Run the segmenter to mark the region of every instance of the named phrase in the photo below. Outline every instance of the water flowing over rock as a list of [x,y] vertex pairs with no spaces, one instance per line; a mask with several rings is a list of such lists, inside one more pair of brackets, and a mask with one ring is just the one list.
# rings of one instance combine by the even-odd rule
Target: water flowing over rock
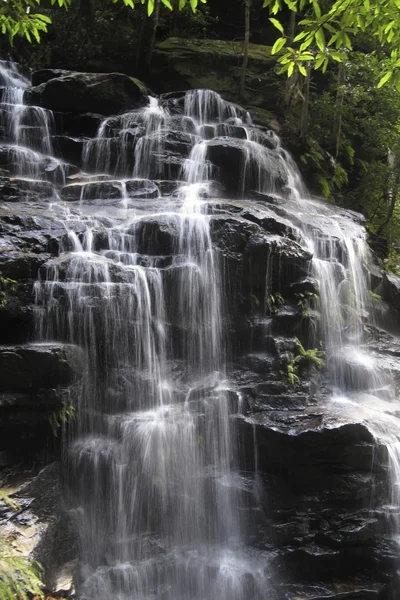
[[[0,207],[0,322],[2,326],[0,410],[5,420],[0,450],[1,480],[25,507],[21,523],[9,507],[0,517],[20,539],[37,522],[35,542],[27,549],[44,563],[47,586],[53,591],[71,593],[71,572],[79,600],[351,600],[398,600],[400,484],[399,341],[374,323],[379,316],[370,292],[379,293],[398,310],[398,281],[378,273],[368,248],[360,214],[338,210],[323,201],[309,198],[293,161],[275,134],[257,128],[246,111],[207,89],[145,97],[143,86],[120,74],[79,74],[53,70],[35,74],[36,89],[9,62],[0,64],[3,91],[0,118],[5,143],[0,149],[2,203]],[[26,460],[29,444],[41,435],[45,441],[35,453],[36,463],[26,488],[11,488],[14,464]],[[56,451],[46,456],[50,429],[68,421],[60,468]],[[54,495],[40,508],[49,472],[56,480]],[[28,421],[33,433],[22,443]]]

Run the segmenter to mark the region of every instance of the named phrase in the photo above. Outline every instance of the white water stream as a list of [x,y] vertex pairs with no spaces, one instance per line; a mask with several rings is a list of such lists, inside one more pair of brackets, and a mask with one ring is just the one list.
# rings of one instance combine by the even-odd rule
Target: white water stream
[[[366,268],[369,257],[363,226],[323,202],[308,199],[296,168],[276,136],[253,127],[249,114],[208,90],[196,90],[185,94],[182,113],[171,113],[168,106],[151,97],[147,107],[104,120],[95,139],[87,143],[83,158],[84,177],[78,180],[80,203],[74,215],[57,197],[53,200],[64,210],[66,237],[59,256],[48,263],[46,275],[36,283],[38,339],[45,340],[62,339],[83,347],[88,357],[87,374],[80,394],[78,425],[68,449],[69,488],[82,546],[80,600],[260,600],[268,597],[265,564],[248,549],[241,510],[245,502],[240,483],[235,415],[240,408],[229,392],[224,334],[225,304],[221,294],[220,259],[211,242],[209,204],[215,198],[214,171],[208,160],[208,144],[217,137],[229,139],[243,131],[244,172],[236,174],[238,187],[251,178],[256,191],[285,202],[284,217],[295,231],[299,243],[313,254],[312,274],[317,279],[320,293],[320,336],[325,342],[332,393],[327,410],[337,415],[338,420],[364,422],[378,442],[388,446],[394,513],[400,508],[400,405],[389,373],[380,373],[373,356],[363,348],[365,314],[370,304]],[[50,111],[23,105],[23,90],[30,84],[10,65],[2,62],[0,72],[5,90],[1,107],[1,125],[5,128],[19,175],[32,178],[55,169],[65,175],[65,166],[52,156],[51,133],[53,123]],[[189,154],[167,194],[161,192],[171,142],[189,145]],[[143,179],[155,180],[158,191],[146,200],[135,198],[132,185],[148,185]],[[250,204],[268,216],[272,209],[262,201],[242,199],[240,205]],[[284,188],[278,183],[277,164],[287,179]],[[110,188],[117,190],[118,202],[107,203]],[[78,220],[84,233],[75,233]],[[392,527],[398,533],[398,519]]]

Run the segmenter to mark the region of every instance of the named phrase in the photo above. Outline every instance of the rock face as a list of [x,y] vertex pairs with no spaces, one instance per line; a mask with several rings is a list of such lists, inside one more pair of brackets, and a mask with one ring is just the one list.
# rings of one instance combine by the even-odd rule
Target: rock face
[[[76,113],[95,112],[105,115],[113,114],[128,110],[143,104],[145,96],[148,92],[145,86],[138,80],[120,73],[103,74],[77,73],[60,74],[56,73],[56,77],[50,78],[31,90],[28,97],[31,104],[38,105],[55,111]],[[50,71],[49,76],[55,73]],[[38,80],[44,79],[38,76]]]
[[[343,349],[323,355],[321,264],[339,284],[344,301],[350,306],[352,293],[343,276],[346,247],[337,230],[362,242],[360,216],[290,196],[295,174],[289,168],[276,136],[249,124],[246,112],[213,95],[166,94],[143,112],[135,108],[147,102],[143,85],[121,74],[99,75],[48,70],[33,75],[36,88],[25,93],[30,100],[54,111],[53,156],[39,155],[34,175],[20,172],[21,154],[34,162],[35,155],[5,145],[0,150],[0,370],[0,482],[22,509],[0,508],[0,524],[15,537],[15,548],[24,548],[44,564],[47,587],[62,597],[72,592],[69,574],[77,572],[78,549],[70,515],[64,511],[59,470],[61,427],[71,427],[81,407],[84,422],[89,411],[81,399],[94,380],[84,378],[97,367],[96,408],[91,417],[99,429],[99,446],[82,444],[80,478],[110,488],[106,463],[114,451],[119,433],[103,446],[107,420],[117,429],[128,389],[129,399],[140,398],[152,383],[150,375],[158,346],[151,343],[153,331],[168,341],[166,367],[175,388],[164,386],[179,399],[179,406],[207,400],[208,409],[216,404],[214,391],[226,386],[226,400],[240,447],[241,516],[249,554],[261,563],[270,600],[397,600],[399,559],[386,506],[390,503],[389,452],[366,415],[375,409],[369,392],[380,390],[390,406],[392,388],[400,385],[399,342],[366,321],[377,308],[363,302],[365,341],[358,349],[361,356]],[[157,65],[168,65],[171,86],[203,86],[209,66],[223,93],[232,98],[241,45],[171,39],[157,46]],[[227,383],[208,379],[187,390],[187,355],[193,351],[200,320],[210,319],[199,310],[213,292],[200,286],[210,267],[211,246],[221,299],[221,319],[227,359]],[[111,342],[142,361],[143,351],[132,343],[132,334],[146,322],[151,358],[138,383],[133,365],[110,352]],[[371,268],[372,292],[381,295],[388,311],[399,311],[399,279]],[[195,326],[183,319],[182,294],[200,290]],[[269,63],[264,47],[251,47],[250,77],[262,76]],[[329,371],[340,372],[351,398],[334,398]],[[110,566],[115,523],[103,517],[111,532],[100,560]],[[245,572],[246,600],[258,600],[253,574]],[[189,197],[183,181],[195,192],[192,202],[199,210],[188,215],[181,206]],[[369,380],[373,360],[374,372],[391,373],[391,385]],[[350,320],[342,335],[351,341],[359,333]],[[316,263],[315,251],[327,248],[335,254]],[[47,331],[48,343],[33,343],[38,330]],[[209,119],[204,123],[199,97],[206,98]],[[252,98],[254,103],[268,108],[273,99]],[[358,400],[357,414],[346,413],[346,405]],[[189,102],[198,119],[183,113]],[[96,480],[93,464],[104,466]],[[67,499],[74,515],[82,510]],[[107,406],[106,420],[100,413],[101,402]],[[203,271],[198,267],[199,254],[206,264]],[[200,407],[198,417],[203,421],[207,411]],[[155,476],[150,484],[155,490],[160,483]],[[100,448],[92,465],[90,453]],[[393,407],[386,419],[397,418]],[[141,303],[153,309],[146,314]],[[103,123],[101,115],[113,115]]]
[[[179,38],[170,38],[157,44],[154,54],[154,86],[157,91],[167,92],[179,89],[201,88],[212,89],[218,92],[225,98],[234,102],[237,100],[238,78],[243,48],[242,42],[234,42],[218,40],[190,40]],[[277,98],[276,93],[278,89],[270,73],[274,65],[274,61],[270,53],[270,47],[250,43],[249,52],[249,61],[246,82],[245,96],[243,100],[245,105],[255,107],[269,111],[273,111],[276,105]],[[259,94],[253,90],[263,90]]]

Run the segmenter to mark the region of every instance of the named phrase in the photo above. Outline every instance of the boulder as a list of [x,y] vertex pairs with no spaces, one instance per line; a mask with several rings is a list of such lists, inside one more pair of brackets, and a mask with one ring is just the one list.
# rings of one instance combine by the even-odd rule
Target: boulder
[[78,138],[58,135],[53,137],[53,147],[54,155],[62,159],[66,162],[74,165],[78,167],[82,164],[82,155],[86,140],[82,138]]
[[14,177],[0,176],[0,193],[2,202],[16,202],[27,199],[30,201],[34,201],[38,199],[50,198],[54,196],[56,190],[50,181],[31,179],[26,179],[18,177]]
[[[153,57],[152,74],[152,83],[158,92],[172,92],[176,90],[205,88],[214,90],[230,101],[237,101],[237,92],[239,80],[238,61],[242,55],[243,49],[243,43],[223,40],[199,39],[188,39],[172,37],[156,44]],[[249,56],[244,97],[244,105],[264,108],[272,111],[276,108],[279,92],[278,76],[274,73],[275,59],[271,54],[271,48],[263,45],[249,44]]]
[[88,112],[88,113],[79,114],[58,112],[54,112],[54,116],[56,131],[57,135],[66,135],[82,137],[95,137],[101,124],[104,119],[103,115]]
[[144,84],[136,79],[120,73],[77,73],[73,72],[47,81],[34,88],[30,92],[29,102],[55,111],[77,113],[95,112],[104,115],[111,115],[131,109],[146,103],[146,97],[149,92]]
[[400,310],[400,277],[395,275],[386,273],[384,277],[383,287],[384,291],[384,296],[387,300],[395,309]]
[[243,198],[250,191],[268,186],[270,193],[281,192],[287,182],[287,175],[284,171],[280,156],[273,151],[245,140],[224,137],[211,139],[207,144],[207,157],[218,169],[219,179],[224,186],[228,196],[234,198]]
[[9,484],[13,492],[9,495],[16,506],[3,505],[0,514],[0,525],[8,534],[12,548],[21,555],[39,561],[44,570],[43,579],[47,590],[52,594],[59,584],[58,580],[64,565],[76,560],[78,553],[78,544],[76,534],[70,517],[64,509],[61,486],[60,463],[53,462],[35,472],[24,470],[14,473],[14,479],[10,483],[6,480],[6,490],[9,494]]
[[74,345],[48,343],[41,344],[29,344],[18,346],[0,346],[0,368],[2,375],[0,383],[0,390],[30,391],[42,388],[49,388],[73,382],[75,378],[81,374],[84,367],[84,360],[82,351]]

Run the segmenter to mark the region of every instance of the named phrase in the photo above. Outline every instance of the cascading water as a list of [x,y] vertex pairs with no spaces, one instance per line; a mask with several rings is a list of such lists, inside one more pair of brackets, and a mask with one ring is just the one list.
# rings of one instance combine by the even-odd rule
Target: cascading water
[[[240,492],[235,483],[237,459],[230,413],[236,410],[228,396],[222,342],[222,302],[220,295],[218,259],[212,247],[209,224],[201,196],[209,185],[201,136],[195,135],[174,198],[158,197],[151,202],[151,210],[129,201],[130,214],[122,198],[119,216],[107,223],[107,240],[97,240],[95,220],[87,219],[87,229],[81,241],[70,231],[63,254],[48,267],[45,279],[37,283],[37,305],[45,307],[37,329],[43,340],[60,336],[88,349],[88,375],[82,394],[79,426],[69,452],[69,466],[83,548],[82,598],[207,598],[244,599],[250,573],[254,580],[255,595],[262,593],[263,571],[244,551],[239,512]],[[119,118],[122,127],[118,135],[122,150],[111,175],[116,176],[125,170],[125,185],[161,175],[166,127],[173,117],[151,97],[149,106]],[[143,254],[143,241],[160,222],[177,233],[169,266],[161,270],[149,244]],[[110,170],[110,138],[104,138],[110,126],[110,118],[100,128],[97,139],[87,144],[85,163],[88,169]],[[180,381],[174,380],[170,348],[177,335],[184,376]],[[204,119],[215,101],[235,112],[217,96],[209,93],[195,105]],[[140,130],[132,168],[125,133]],[[182,119],[191,121],[196,132],[202,124],[188,107]],[[85,212],[85,184],[80,195],[83,220]]]
[[[57,257],[47,262],[35,286],[37,338],[42,341],[61,340],[76,344],[86,351],[85,375],[79,394],[78,417],[66,450],[66,476],[70,509],[74,515],[81,542],[81,566],[78,584],[80,600],[265,600],[270,594],[267,556],[250,549],[248,523],[242,516],[250,498],[239,467],[237,417],[241,409],[241,395],[232,390],[225,331],[230,326],[224,293],[222,261],[213,241],[210,221],[221,205],[220,186],[233,193],[230,205],[238,210],[255,207],[261,220],[277,216],[311,258],[311,271],[319,287],[320,317],[316,338],[325,341],[330,398],[327,408],[341,420],[344,414],[366,424],[378,442],[387,446],[391,469],[392,495],[390,513],[400,510],[400,418],[391,378],[378,373],[372,356],[363,351],[363,329],[369,302],[365,265],[369,259],[364,230],[359,223],[322,202],[308,199],[295,165],[274,134],[253,126],[249,114],[209,90],[194,90],[176,98],[150,99],[146,107],[103,120],[96,138],[86,142],[82,158],[84,170],[64,185],[70,167],[52,156],[51,130],[54,125],[50,111],[23,105],[23,92],[30,84],[9,63],[0,64],[0,76],[4,85],[1,122],[9,147],[16,157],[15,173],[25,177],[47,177],[64,187],[52,200],[66,228]],[[270,294],[275,256],[271,250],[266,260],[265,304]],[[238,159],[235,178],[226,175],[226,148]],[[271,248],[280,243],[279,236],[270,235]]]

